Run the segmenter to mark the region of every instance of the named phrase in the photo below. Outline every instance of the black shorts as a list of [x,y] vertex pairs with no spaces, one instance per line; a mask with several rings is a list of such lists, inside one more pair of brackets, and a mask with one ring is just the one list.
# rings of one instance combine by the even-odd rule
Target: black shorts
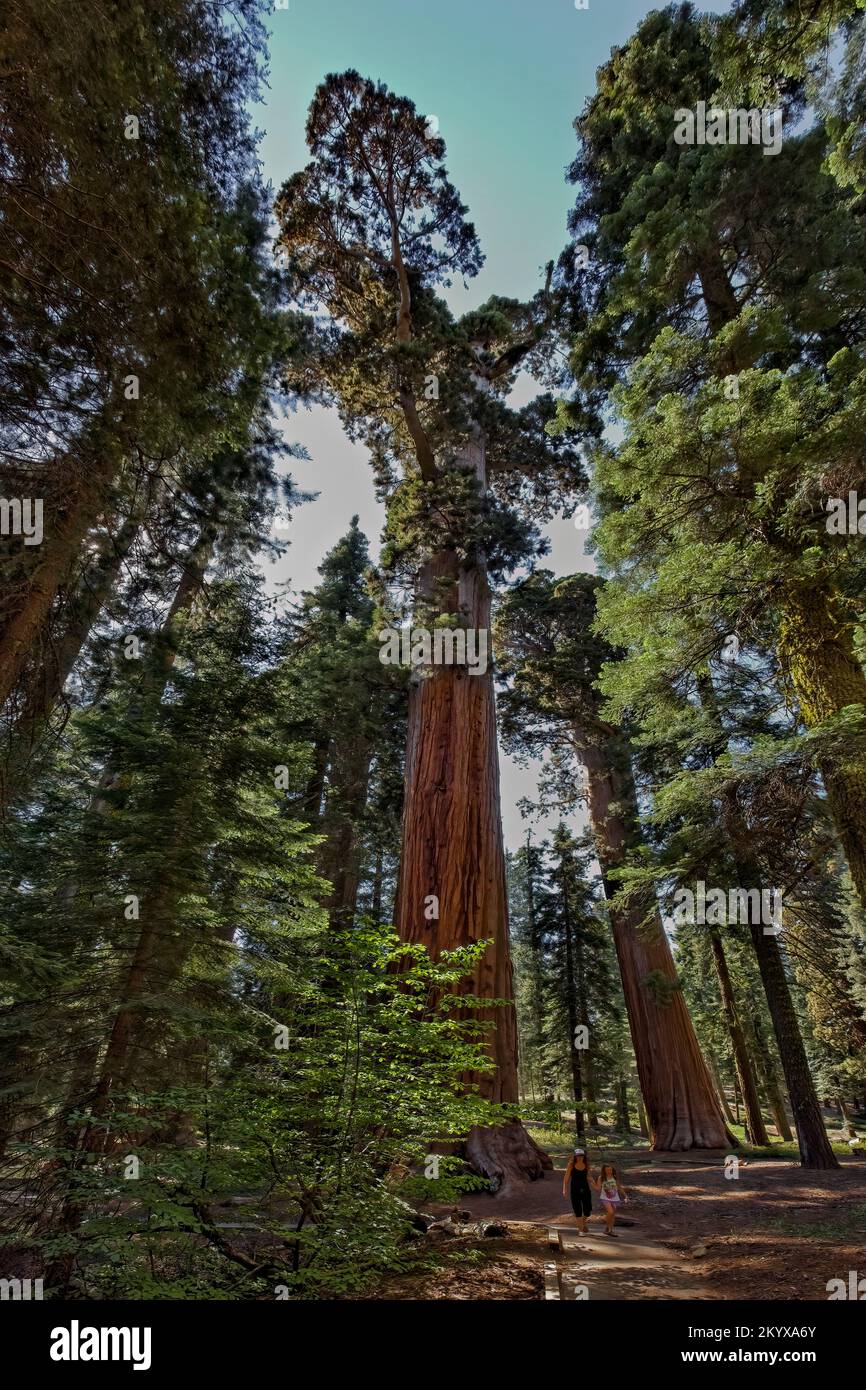
[[578,1183],[572,1179],[570,1186],[570,1198],[573,1211],[576,1217],[586,1217],[590,1215],[592,1210],[592,1202],[591,1193],[588,1182]]

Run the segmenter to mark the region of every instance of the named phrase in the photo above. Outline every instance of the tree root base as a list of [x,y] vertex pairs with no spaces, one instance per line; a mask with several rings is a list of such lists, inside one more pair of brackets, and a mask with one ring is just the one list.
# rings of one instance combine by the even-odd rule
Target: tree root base
[[541,1179],[545,1172],[553,1169],[553,1161],[535,1142],[519,1120],[495,1126],[476,1126],[469,1132],[464,1145],[465,1155],[473,1170],[488,1178],[494,1191],[501,1193],[514,1185]]

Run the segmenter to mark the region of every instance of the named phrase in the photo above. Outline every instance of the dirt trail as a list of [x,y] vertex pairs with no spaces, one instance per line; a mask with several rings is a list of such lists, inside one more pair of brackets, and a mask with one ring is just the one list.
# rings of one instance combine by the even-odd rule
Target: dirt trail
[[[648,1233],[640,1193],[634,1190],[628,1164],[618,1154],[624,1181],[632,1195],[618,1219],[615,1236],[606,1237],[599,1203],[594,1195],[589,1236],[579,1234],[568,1198],[562,1196],[563,1169],[555,1169],[540,1180],[501,1195],[471,1194],[461,1204],[474,1218],[502,1220],[513,1226],[521,1222],[543,1223],[548,1227],[550,1245],[545,1269],[547,1297],[565,1300],[696,1299],[719,1297],[702,1278],[691,1257],[666,1248]],[[646,1165],[647,1155],[642,1151],[633,1157]]]
[[565,1300],[617,1301],[657,1299],[669,1300],[676,1299],[696,1300],[717,1297],[696,1274],[693,1263],[633,1230],[619,1229],[613,1237],[606,1236],[600,1226],[585,1236],[569,1228],[551,1227],[551,1266],[548,1281],[548,1296]]
[[574,1299],[575,1285],[586,1284],[590,1298],[661,1299],[826,1300],[828,1280],[862,1268],[866,1223],[866,1167],[861,1156],[843,1157],[841,1170],[808,1171],[790,1158],[759,1160],[744,1158],[736,1180],[726,1180],[723,1153],[665,1155],[634,1149],[614,1154],[631,1199],[621,1212],[627,1226],[618,1225],[615,1238],[604,1237],[602,1216],[594,1193],[589,1238],[580,1236],[567,1199],[562,1197],[562,1168],[546,1173],[542,1180],[500,1195],[474,1194],[460,1202],[477,1219],[503,1220],[511,1227],[520,1223],[544,1224],[554,1234],[547,1255],[548,1296]]

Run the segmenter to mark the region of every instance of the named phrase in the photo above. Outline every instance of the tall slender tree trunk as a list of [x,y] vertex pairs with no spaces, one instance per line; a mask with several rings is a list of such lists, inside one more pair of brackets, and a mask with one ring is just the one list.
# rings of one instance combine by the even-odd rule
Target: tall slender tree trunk
[[[584,1060],[584,1076],[585,1084],[584,1089],[586,1102],[590,1120],[593,1116],[597,1097],[595,1082],[595,1075],[592,1052],[590,1048]],[[587,1015],[585,1009],[581,1009],[582,1020],[586,1021]]]
[[[409,698],[401,863],[394,917],[402,941],[423,943],[434,958],[446,949],[486,940],[490,943],[465,987],[467,993],[509,1001],[505,1006],[470,1013],[495,1025],[489,1050],[496,1070],[467,1076],[489,1100],[512,1103],[518,1101],[516,1016],[509,944],[505,864],[500,812],[500,787],[492,670],[473,675],[467,666],[438,666],[413,675]],[[429,558],[421,575],[421,595],[431,613],[458,613],[463,626],[490,634],[491,600],[485,565],[462,568],[454,552],[444,551]],[[473,1165],[503,1188],[515,1180],[540,1177],[549,1161],[518,1122],[502,1126],[477,1127],[467,1139],[467,1152]],[[484,445],[480,439],[466,454],[484,482]],[[432,907],[431,898],[438,901],[438,918],[424,913]]]
[[[0,1072],[0,1085],[6,1093],[0,1097],[0,1161],[4,1158],[10,1140],[20,1131],[16,1128],[17,1117],[32,1086],[25,1080],[32,1058],[30,1049],[21,1041],[9,1040],[3,1051],[2,1068]],[[17,1091],[10,1090],[14,1086],[20,1087]]]
[[381,922],[382,912],[383,880],[383,853],[381,845],[376,846],[371,898],[371,915],[374,923],[378,926]]
[[[822,1168],[839,1166],[828,1140],[778,942],[775,931],[766,932],[764,923],[751,920],[749,929],[789,1092],[803,1167]],[[722,812],[738,886],[744,888],[760,884],[762,877],[759,865],[751,852],[749,831],[738,802],[736,789],[729,785],[722,794]],[[713,719],[719,734],[723,733],[711,682],[703,680],[700,690],[702,703]]]
[[[767,932],[762,922],[750,921],[749,929],[776,1037],[792,1108],[802,1166],[815,1169],[834,1168],[839,1166],[827,1136],[777,938],[773,931]],[[725,823],[733,850],[739,885],[744,887],[761,883],[760,869],[748,850],[748,831],[742,819],[734,789],[728,789],[724,794]]]
[[628,1105],[628,1098],[626,1080],[624,1075],[619,1075],[617,1082],[617,1121],[620,1132],[631,1135],[632,1131],[631,1122]]
[[67,579],[86,535],[98,516],[110,483],[116,471],[115,461],[106,456],[100,465],[71,484],[62,509],[52,508],[44,523],[45,538],[25,575],[21,595],[0,630],[0,708],[4,705],[16,688],[28,662],[42,639],[50,610],[59,588]]
[[720,1074],[717,1062],[714,1057],[710,1054],[708,1063],[725,1120],[729,1124],[735,1123],[735,1118],[730,1108],[725,1091],[723,1080]]
[[844,1099],[841,1095],[836,1098],[837,1107],[839,1110],[843,1126],[847,1136],[851,1138],[855,1138],[857,1132],[850,1112]]
[[770,1052],[759,1015],[743,1012],[743,1025],[750,1043],[751,1053],[755,1060],[756,1067],[778,1135],[784,1142],[792,1142],[793,1136],[777,1072],[775,1061]]
[[569,1050],[573,1096],[575,1107],[575,1127],[577,1138],[582,1141],[585,1136],[585,1124],[583,1106],[583,1083],[580,1051],[577,1045],[577,1028],[579,1023],[577,1001],[577,983],[576,956],[580,949],[575,939],[569,901],[568,886],[563,863],[561,881],[561,889],[563,896],[563,911],[566,965],[566,999],[569,1036]]
[[544,1044],[542,944],[535,906],[533,869],[533,852],[529,836],[527,833],[526,850],[526,863],[527,867],[526,886],[527,915],[531,956],[532,1017],[533,1033],[531,1042],[539,1075],[539,1092],[544,1091],[543,1065],[542,1061]]
[[591,737],[581,728],[574,734],[589,778],[589,812],[601,869],[636,1061],[654,1149],[682,1151],[697,1148],[723,1148],[735,1142],[728,1131],[678,983],[670,947],[653,900],[623,907],[614,901],[619,885],[610,875],[626,864],[629,850],[635,842],[637,821],[636,798],[625,751],[615,732]]
[[760,1102],[752,1066],[739,1018],[732,984],[720,932],[715,924],[708,924],[711,945],[724,1011],[732,1046],[735,1066],[746,1114],[746,1130],[748,1141],[757,1146],[766,1146],[769,1142],[760,1106]]
[[[577,1021],[586,1026],[589,1038],[589,1015],[586,983],[585,960],[582,945],[578,940],[576,955],[576,981]],[[595,1092],[592,1049],[590,1044],[584,1052],[581,1061],[582,1090],[591,1123],[593,1117],[596,1097]]]
[[317,827],[321,818],[325,782],[331,745],[329,737],[322,735],[315,741],[313,748],[313,765],[304,792],[302,802],[302,813],[311,826]]
[[775,937],[764,935],[762,926],[753,924],[750,929],[786,1080],[801,1157],[802,1166],[810,1168],[834,1168],[839,1166],[827,1136],[817,1096],[814,1087],[778,942]]
[[641,1094],[639,1085],[636,1085],[636,1103],[639,1131],[642,1137],[649,1137],[649,1131],[646,1113]]
[[331,892],[326,902],[331,927],[350,924],[354,920],[360,883],[361,853],[359,826],[366,805],[373,749],[369,739],[359,736],[350,748],[337,752],[332,759],[332,775],[321,830],[327,837],[321,846],[320,869],[323,877],[331,883]]
[[3,810],[26,790],[34,752],[93,626],[113,590],[124,561],[129,555],[141,525],[141,509],[137,509],[121,526],[104,551],[80,579],[75,597],[70,605],[64,629],[47,654],[38,674],[29,684],[21,712],[14,721],[9,750],[0,769],[0,806]]

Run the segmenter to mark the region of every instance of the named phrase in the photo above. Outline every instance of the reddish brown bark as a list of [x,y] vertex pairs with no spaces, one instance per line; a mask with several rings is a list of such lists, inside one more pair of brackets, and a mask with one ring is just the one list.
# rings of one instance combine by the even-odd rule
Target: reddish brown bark
[[[440,666],[413,678],[409,701],[402,854],[396,905],[396,925],[402,940],[423,943],[434,957],[443,951],[486,939],[492,942],[466,986],[466,993],[513,1000],[512,969],[508,941],[508,920],[492,673],[470,674],[466,666]],[[491,1049],[497,1070],[492,1076],[474,1072],[469,1078],[491,1100],[513,1102],[518,1099],[516,1022],[513,1005],[481,1011],[477,1016],[496,1024]],[[454,555],[442,554],[428,561],[423,580],[424,592],[431,596],[439,578],[456,578],[461,612],[470,627],[489,628],[490,595],[483,569],[458,574]],[[439,920],[425,918],[425,901],[438,897]]]
[[792,1107],[802,1166],[810,1168],[834,1168],[839,1166],[825,1129],[778,943],[775,937],[764,935],[762,926],[749,925],[777,1041]]
[[[446,950],[486,940],[491,942],[464,987],[464,992],[508,1002],[503,1006],[466,1012],[493,1026],[488,1046],[496,1070],[468,1073],[465,1080],[493,1102],[515,1103],[518,1099],[517,1034],[509,940],[505,864],[500,811],[500,789],[493,678],[489,663],[484,674],[472,674],[467,666],[440,666],[413,673],[409,700],[401,864],[394,917],[401,940],[423,944],[434,958]],[[490,633],[490,591],[484,562],[462,568],[453,552],[443,551],[428,559],[421,577],[421,596],[430,613],[457,612],[463,626]],[[519,1123],[474,1129],[465,1146],[472,1165],[503,1187],[518,1178],[538,1178],[551,1163]],[[484,445],[480,438],[466,453],[484,482]],[[438,919],[424,914],[431,898],[438,899]]]
[[619,885],[610,874],[625,865],[637,822],[633,784],[614,734],[605,742],[601,736],[591,739],[577,730],[580,755],[589,775],[589,811],[603,878],[640,1084],[655,1150],[681,1150],[725,1147],[735,1142],[727,1129],[678,982],[670,947],[653,902],[619,906],[613,901]]
[[106,551],[79,580],[78,590],[70,606],[66,625],[48,652],[38,671],[28,682],[20,713],[12,722],[14,732],[4,768],[0,769],[0,804],[4,809],[27,789],[33,763],[33,755],[37,751],[49,720],[94,624],[113,589],[122,566],[132,547],[140,526],[140,517],[134,515],[123,524]]

